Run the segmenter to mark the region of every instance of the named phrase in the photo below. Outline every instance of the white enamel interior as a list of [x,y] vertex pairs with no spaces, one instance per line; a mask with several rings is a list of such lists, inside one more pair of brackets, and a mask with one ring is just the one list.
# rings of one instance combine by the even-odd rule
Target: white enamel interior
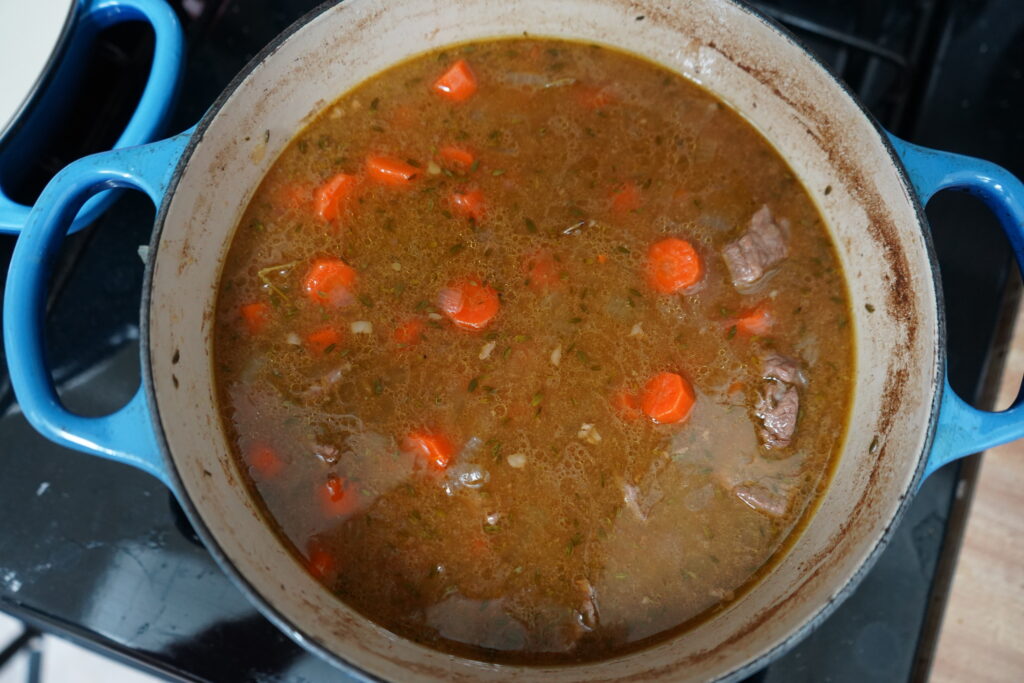
[[58,48],[67,23],[72,16],[75,0],[34,0],[27,2],[4,0],[0,5],[0,138],[30,100],[48,71],[53,54]]
[[[849,97],[818,64],[762,20],[723,0],[662,2],[599,0],[409,0],[400,4],[350,0],[324,12],[285,41],[256,68],[227,99],[201,135],[167,209],[154,268],[148,317],[152,387],[164,433],[185,493],[230,565],[305,642],[388,680],[516,680],[599,681],[617,679],[697,680],[722,676],[780,647],[836,598],[869,557],[907,495],[927,439],[938,364],[936,296],[926,248],[913,202],[877,131]],[[651,649],[597,664],[545,669],[493,666],[440,654],[392,636],[341,605],[304,572],[265,524],[244,490],[222,434],[211,379],[211,319],[220,265],[239,217],[261,177],[296,132],[325,105],[366,78],[407,57],[446,44],[487,37],[519,35],[525,32],[610,44],[644,56],[705,85],[746,117],[779,149],[820,206],[845,265],[853,304],[859,369],[850,428],[833,484],[795,547],[767,578],[728,610],[693,631]]]

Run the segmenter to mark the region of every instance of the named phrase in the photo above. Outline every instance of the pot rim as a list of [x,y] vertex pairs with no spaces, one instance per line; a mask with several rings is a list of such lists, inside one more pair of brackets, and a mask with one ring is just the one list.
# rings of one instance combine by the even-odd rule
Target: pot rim
[[[140,307],[140,354],[141,386],[147,401],[153,431],[173,492],[205,548],[225,573],[260,613],[297,644],[357,680],[388,683],[383,679],[360,668],[329,648],[282,614],[261,595],[230,560],[206,525],[184,486],[160,419],[151,363],[149,319],[153,274],[162,233],[172,198],[195,150],[202,141],[205,133],[226,103],[245,80],[296,33],[343,0],[326,0],[298,18],[262,48],[229,82],[200,119],[180,156],[156,214],[144,274]],[[717,681],[736,681],[755,673],[793,648],[832,614],[857,587],[888,545],[922,480],[926,462],[933,444],[946,374],[946,319],[938,261],[924,209],[907,173],[884,128],[833,70],[776,20],[753,8],[733,0],[710,0],[731,4],[760,22],[779,39],[791,43],[828,76],[833,85],[854,104],[872,126],[904,186],[916,216],[932,278],[935,295],[937,338],[937,359],[929,418],[922,451],[918,453],[914,475],[900,496],[899,504],[862,563],[803,624],[789,633],[775,646],[758,654],[751,660],[719,675]]]

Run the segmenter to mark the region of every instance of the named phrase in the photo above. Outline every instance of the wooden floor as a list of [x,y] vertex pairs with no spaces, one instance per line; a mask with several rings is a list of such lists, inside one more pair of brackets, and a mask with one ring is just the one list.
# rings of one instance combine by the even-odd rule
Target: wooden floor
[[[946,611],[930,678],[933,683],[960,682],[1024,682],[1024,444],[1023,440],[987,452],[984,456]],[[1016,394],[1024,371],[1024,324],[1019,317],[1000,393],[999,406],[1008,406]]]

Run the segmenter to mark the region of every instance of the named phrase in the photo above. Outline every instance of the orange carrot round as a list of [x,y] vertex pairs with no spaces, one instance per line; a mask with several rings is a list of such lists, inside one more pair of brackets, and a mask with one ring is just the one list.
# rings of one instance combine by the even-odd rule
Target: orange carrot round
[[356,176],[344,173],[337,173],[314,190],[314,209],[317,215],[324,221],[333,221],[338,215],[352,195],[357,183]]
[[326,306],[341,307],[350,304],[353,300],[351,290],[356,280],[356,271],[340,259],[332,258],[321,258],[313,261],[303,280],[303,290],[308,298],[319,305]]
[[305,345],[308,350],[315,355],[322,355],[333,350],[341,343],[342,339],[341,333],[334,326],[326,326],[316,329],[305,337]]
[[471,331],[483,330],[499,312],[500,302],[497,291],[483,283],[481,279],[470,277],[455,282],[440,291],[438,298],[438,305],[441,310],[457,327]]
[[687,418],[695,402],[695,395],[691,384],[679,374],[670,372],[662,372],[651,378],[645,386],[642,394],[640,403],[642,411],[655,422],[662,424],[667,424],[679,422]]
[[450,164],[458,165],[467,168],[471,167],[475,160],[475,157],[472,152],[465,148],[449,145],[440,148],[438,152],[439,157]]
[[322,512],[328,517],[338,517],[349,516],[357,510],[359,503],[357,490],[346,480],[336,475],[331,475],[318,489]]
[[264,302],[254,302],[240,306],[240,313],[245,323],[248,330],[251,334],[259,334],[264,330],[269,322],[270,316],[270,306]]
[[651,245],[648,251],[647,276],[650,286],[659,293],[670,294],[686,290],[699,282],[703,275],[703,267],[701,258],[690,243],[681,239],[671,237],[659,241]]
[[315,539],[312,539],[307,546],[306,560],[309,571],[316,577],[322,580],[329,580],[334,574],[336,570],[335,562],[332,556],[326,551],[321,543]]
[[431,430],[419,430],[411,433],[403,440],[402,447],[404,451],[411,453],[424,461],[429,468],[440,471],[447,468],[455,452],[454,446],[445,435]]
[[371,179],[382,184],[394,186],[407,186],[420,174],[420,170],[407,162],[392,157],[380,155],[372,155],[366,158],[367,173]]
[[485,204],[483,193],[479,190],[473,190],[465,192],[454,192],[451,196],[450,201],[451,205],[455,212],[478,223],[482,221],[486,213]]
[[762,303],[737,318],[735,323],[737,331],[743,335],[752,336],[762,336],[768,333],[772,328],[774,321],[774,317],[766,303]]
[[283,470],[285,463],[281,458],[272,448],[265,444],[254,444],[249,450],[247,456],[247,461],[252,472],[259,478],[265,480],[273,479]]
[[477,80],[465,59],[459,59],[433,83],[433,88],[435,92],[455,102],[462,102],[471,97],[477,90]]

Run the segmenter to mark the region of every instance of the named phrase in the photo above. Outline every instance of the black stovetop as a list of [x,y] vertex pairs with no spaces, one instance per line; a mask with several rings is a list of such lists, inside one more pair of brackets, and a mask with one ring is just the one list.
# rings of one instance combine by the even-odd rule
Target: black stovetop
[[[168,491],[144,473],[54,446],[34,433],[19,412],[4,375],[0,377],[0,574],[0,609],[29,623],[172,678],[203,680],[314,681],[339,678],[338,672],[298,647],[258,614],[220,570],[198,542]],[[752,4],[783,22],[842,76],[886,127],[915,142],[992,159],[1024,176],[1024,129],[1016,115],[1024,106],[1024,5],[1016,0],[760,0]],[[948,561],[958,548],[957,491],[962,467],[949,466],[926,481],[887,550],[853,595],[805,641],[755,677],[769,681],[849,681],[922,679],[930,662],[936,620],[948,587]],[[50,357],[67,404],[95,415],[119,406],[138,384],[138,314],[142,269],[136,247],[147,242],[154,210],[140,194],[128,194],[84,234],[69,239],[52,295],[48,327]],[[994,220],[972,198],[940,195],[928,209],[941,267],[949,326],[949,367],[952,384],[965,396],[985,397],[1003,360],[1006,324],[1018,287],[1007,244]],[[231,77],[270,39],[316,3],[309,0],[186,1],[180,13],[188,35],[188,64],[173,126],[178,131],[194,124]],[[144,69],[149,36],[130,29],[107,33],[96,56],[128,70],[121,97],[131,99],[140,79],[130,69]],[[21,192],[31,195],[33,181],[80,151],[45,149]],[[94,89],[86,89],[78,120],[117,120],[88,115],[100,110]],[[84,147],[101,145],[109,132],[91,133]],[[12,241],[0,240],[0,258],[9,259]]]

